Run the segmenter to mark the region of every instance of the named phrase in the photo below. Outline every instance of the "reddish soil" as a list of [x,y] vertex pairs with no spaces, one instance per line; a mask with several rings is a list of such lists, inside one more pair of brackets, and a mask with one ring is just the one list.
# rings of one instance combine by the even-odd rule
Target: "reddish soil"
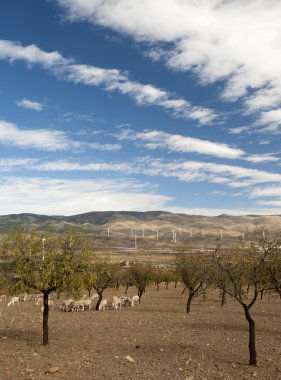
[[[224,307],[220,307],[220,301],[216,293],[209,294],[207,300],[194,300],[190,316],[185,314],[185,295],[181,295],[182,288],[175,289],[172,285],[167,291],[162,284],[158,292],[154,287],[147,290],[143,297],[141,305],[133,308],[123,308],[119,310],[107,310],[103,312],[89,311],[77,313],[65,313],[58,309],[60,301],[56,301],[56,308],[50,312],[50,344],[46,348],[41,345],[42,334],[41,330],[42,314],[33,301],[21,302],[19,306],[7,308],[6,304],[0,304],[0,380],[33,379],[89,379],[93,380],[110,379],[132,379],[153,380],[178,379],[182,380],[249,379],[274,380],[281,379],[281,326],[280,321],[281,301],[277,299],[269,299],[266,295],[263,301],[258,301],[252,311],[256,322],[257,334],[258,367],[248,367],[248,331],[242,308],[230,299]],[[105,296],[109,301],[113,295],[122,294],[122,290],[111,289],[105,292]],[[60,367],[56,374],[45,373],[51,367]],[[136,361],[132,364],[124,358],[129,355]],[[135,294],[135,290],[131,288],[128,293]]]

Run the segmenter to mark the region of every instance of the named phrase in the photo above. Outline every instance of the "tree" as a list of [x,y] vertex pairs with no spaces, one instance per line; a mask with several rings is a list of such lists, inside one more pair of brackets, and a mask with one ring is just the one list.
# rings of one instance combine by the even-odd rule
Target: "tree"
[[96,259],[92,267],[92,285],[94,289],[95,289],[99,296],[95,309],[98,310],[103,297],[104,290],[115,283],[117,278],[119,274],[119,267],[117,264],[113,264],[101,259]]
[[188,289],[188,294],[186,308],[186,313],[190,313],[192,301],[197,296],[204,294],[209,284],[207,280],[207,265],[206,261],[200,253],[196,253],[194,254],[182,254],[178,255],[174,263],[174,266],[176,275],[181,281],[184,285],[184,289],[183,292]]
[[120,279],[122,286],[126,287],[125,288],[125,293],[123,294],[127,295],[128,289],[129,287],[134,285],[134,279],[133,279],[131,271],[129,270],[129,266],[128,268],[123,268],[120,273]]
[[42,235],[34,233],[30,234],[18,230],[9,236],[9,250],[15,254],[15,276],[16,280],[15,289],[27,291],[35,291],[43,294],[43,345],[49,345],[49,339],[48,321],[49,317],[49,306],[48,302],[50,293],[54,291],[61,292],[66,290],[70,291],[74,289],[76,285],[76,278],[77,272],[83,267],[83,254],[86,249],[84,242],[78,234],[71,233],[58,237],[50,235]]
[[138,290],[139,301],[141,301],[141,298],[147,286],[149,285],[153,278],[153,271],[154,271],[153,267],[151,263],[142,263],[138,262],[133,264],[132,264],[129,270],[133,279],[134,283]]
[[[268,254],[268,250],[254,244],[252,244],[248,247],[243,245],[224,251],[219,246],[212,258],[213,267],[212,274],[213,281],[217,286],[220,289],[238,302],[242,306],[245,317],[248,323],[249,333],[249,341],[248,345],[249,351],[249,365],[253,366],[257,366],[257,357],[255,335],[255,322],[251,314],[251,310],[257,299],[258,293],[264,289],[265,283],[265,264]],[[252,290],[247,292],[247,286]]]

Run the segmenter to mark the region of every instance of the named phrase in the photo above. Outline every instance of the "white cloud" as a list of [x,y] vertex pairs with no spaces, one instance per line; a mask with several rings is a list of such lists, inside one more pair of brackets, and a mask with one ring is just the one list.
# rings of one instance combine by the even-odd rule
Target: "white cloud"
[[214,111],[206,107],[192,106],[190,102],[181,98],[177,98],[168,92],[158,88],[150,84],[142,84],[138,82],[130,80],[128,74],[115,69],[105,69],[92,66],[82,65],[76,65],[72,64],[62,68],[62,74],[70,81],[77,83],[81,83],[92,86],[102,86],[105,90],[110,92],[114,91],[118,91],[122,94],[127,95],[133,99],[138,105],[153,105],[161,107],[166,110],[170,111],[176,117],[198,121],[199,123],[206,124],[212,122],[217,116]]
[[41,150],[53,151],[67,149],[71,147],[75,146],[75,143],[68,140],[64,132],[54,130],[40,129],[20,129],[14,124],[0,119],[0,144],[6,146],[15,146],[21,148],[31,148]]
[[149,56],[154,60],[164,59],[167,65],[175,70],[192,71],[202,83],[213,83],[217,81],[225,84],[221,96],[226,100],[232,101],[242,98],[247,112],[252,112],[268,110],[279,108],[281,104],[281,47],[280,43],[281,29],[281,4],[279,0],[250,0],[246,1],[238,0],[208,0],[187,1],[177,0],[97,0],[93,1],[85,0],[56,0],[66,10],[68,19],[72,21],[86,21],[104,26],[129,35],[137,40],[149,42],[151,49]]
[[68,138],[66,133],[58,130],[40,129],[20,129],[14,124],[0,119],[0,145],[9,146],[13,146],[24,149],[33,149],[45,151],[56,151],[73,149],[76,150],[82,150],[89,149],[106,152],[118,151],[123,147],[119,144],[105,144],[97,142],[92,143],[88,142],[75,141]]
[[56,76],[61,79],[90,86],[98,86],[109,92],[117,91],[132,98],[138,105],[158,106],[170,112],[176,117],[194,120],[202,124],[206,124],[212,122],[217,116],[214,111],[206,107],[193,106],[189,101],[179,98],[168,92],[150,84],[144,84],[131,80],[127,72],[122,72],[116,69],[108,69],[87,65],[79,64],[75,64],[73,60],[65,59],[59,52],[46,52],[42,50],[35,45],[23,46],[14,42],[4,40],[0,40],[0,59],[5,59],[10,61],[19,60],[25,61],[28,64],[38,64],[52,72]]
[[260,163],[271,162],[275,162],[280,161],[280,158],[277,157],[273,155],[269,154],[265,154],[257,155],[253,154],[245,158],[245,160],[246,160],[253,163]]
[[181,135],[171,134],[165,132],[154,130],[145,130],[145,131],[136,133],[129,129],[125,129],[118,135],[119,139],[129,139],[143,142],[148,149],[165,148],[172,152],[193,153],[215,156],[215,157],[232,159],[241,158],[245,155],[244,151],[238,148],[234,148],[226,144],[213,142],[196,138]]
[[104,179],[94,180],[72,180],[43,178],[7,177],[0,179],[0,191],[1,195],[0,214],[21,213],[33,213],[53,215],[71,215],[91,211],[102,211],[107,210],[118,211],[122,210],[127,211],[145,211],[158,209],[162,209],[171,198],[155,193],[149,184],[141,183],[131,180],[124,179],[116,180],[108,180]]
[[[176,213],[182,213],[190,215],[216,216],[224,214],[227,215],[239,216],[248,215],[270,215],[275,214],[281,212],[281,203],[279,203],[280,209],[276,210],[277,209],[263,209],[255,207],[251,208],[247,208],[243,210],[226,208],[210,208],[178,207],[167,207],[163,210],[166,211]],[[219,230],[218,235],[219,237]]]
[[45,68],[49,68],[53,67],[57,65],[62,65],[66,64],[71,61],[63,58],[61,54],[55,51],[51,52],[46,52],[42,50],[35,45],[22,46],[21,44],[12,41],[4,40],[0,40],[0,59],[11,61],[11,62],[19,60],[24,61],[29,65],[37,64],[41,65]]
[[102,151],[106,152],[106,151],[110,152],[111,151],[120,151],[118,150],[122,149],[122,145],[118,144],[109,144],[93,143],[89,143],[88,146],[93,149],[95,150]]
[[24,98],[20,100],[15,103],[20,107],[33,110],[36,111],[42,111],[44,107],[44,104],[34,101]]
[[36,159],[26,158],[4,158],[0,159],[0,171],[3,172],[8,172],[16,170],[22,170],[23,168],[30,167],[36,163],[37,163],[37,160]]
[[144,157],[129,161],[109,162],[76,162],[65,160],[38,162],[32,164],[27,168],[40,171],[81,171],[104,172],[117,172],[131,175],[134,174],[140,174],[148,176],[157,176],[176,179],[185,182],[203,182],[212,183],[220,185],[225,185],[231,188],[243,188],[252,187],[258,184],[269,183],[274,183],[279,187],[281,183],[281,174],[255,169],[251,169],[239,166],[219,164],[199,161],[170,160],[168,161],[153,157]]

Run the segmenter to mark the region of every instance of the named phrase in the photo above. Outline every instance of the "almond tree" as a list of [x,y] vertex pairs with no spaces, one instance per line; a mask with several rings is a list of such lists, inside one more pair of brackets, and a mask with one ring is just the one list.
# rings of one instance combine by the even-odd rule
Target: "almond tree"
[[66,290],[71,291],[75,285],[77,272],[83,267],[83,254],[86,249],[80,236],[72,233],[67,234],[59,237],[48,235],[42,235],[35,233],[28,234],[18,230],[9,236],[9,250],[15,254],[15,273],[14,277],[16,281],[14,288],[22,291],[34,291],[43,294],[43,345],[49,345],[49,339],[48,323],[49,315],[49,306],[48,302],[50,293],[54,291],[61,292]]
[[154,269],[151,263],[144,263],[138,262],[133,264],[132,264],[129,270],[136,286],[138,290],[139,301],[141,301],[141,298],[146,288],[151,282],[153,279],[153,275]]
[[113,285],[116,281],[119,275],[119,267],[117,264],[109,263],[108,261],[100,259],[96,259],[93,264],[91,269],[92,273],[92,286],[96,291],[99,296],[95,309],[98,310],[103,297],[104,290]]
[[[265,264],[268,253],[268,250],[260,249],[256,244],[251,244],[249,247],[241,246],[224,251],[219,246],[212,258],[212,274],[213,281],[219,289],[226,293],[240,304],[243,309],[245,317],[248,323],[249,333],[249,365],[253,366],[257,366],[257,357],[255,335],[256,335],[255,326],[255,322],[251,313],[251,309],[257,300],[258,294],[264,289],[265,283]],[[250,287],[250,291],[247,292],[247,287]]]
[[193,298],[204,294],[208,286],[207,267],[207,263],[203,256],[199,253],[191,254],[185,254],[187,253],[178,255],[174,263],[174,269],[177,277],[180,279],[184,286],[183,294],[186,289],[188,293],[186,308],[186,313],[190,313]]

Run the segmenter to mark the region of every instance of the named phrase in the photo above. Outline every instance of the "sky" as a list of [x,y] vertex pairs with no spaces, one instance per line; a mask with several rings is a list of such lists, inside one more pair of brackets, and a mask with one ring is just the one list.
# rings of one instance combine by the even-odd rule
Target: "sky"
[[207,215],[281,214],[281,4],[278,0],[152,0],[6,0],[1,3],[0,24],[0,215],[26,212],[51,215],[71,215],[94,211],[143,211],[160,210],[181,213]]

